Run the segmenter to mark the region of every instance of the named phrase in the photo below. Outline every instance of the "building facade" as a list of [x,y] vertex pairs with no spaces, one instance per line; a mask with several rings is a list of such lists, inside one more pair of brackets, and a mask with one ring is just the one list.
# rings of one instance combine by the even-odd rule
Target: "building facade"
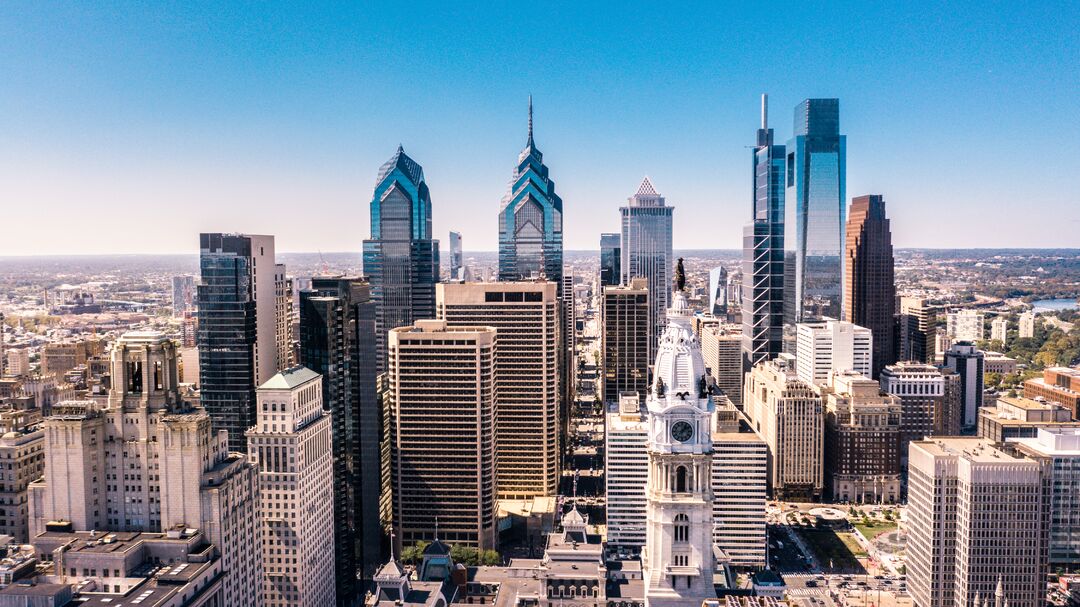
[[646,448],[648,436],[648,426],[643,405],[637,392],[628,392],[620,397],[617,403],[609,403],[605,429],[605,468],[607,531],[607,545],[617,548],[638,550],[646,544],[646,489],[648,474],[648,454]]
[[1025,311],[1019,316],[1018,327],[1018,338],[1033,338],[1035,331],[1035,324],[1036,314],[1032,311]]
[[[946,378],[938,368],[931,365],[912,362],[903,362],[883,368],[879,380],[881,391],[887,394],[899,397],[902,408],[899,449],[901,459],[906,458],[909,443],[934,435],[955,435],[959,433],[959,425],[952,428],[943,422],[948,418],[947,402],[949,394]],[[957,432],[949,432],[953,428]]]
[[901,471],[900,446],[902,405],[899,397],[883,393],[878,382],[857,373],[847,372],[834,375],[832,390],[825,395],[826,434],[825,439],[825,485],[834,502],[883,503],[898,503],[901,497],[900,475]]
[[947,312],[946,317],[946,334],[951,342],[965,341],[974,343],[985,339],[985,313],[970,309],[961,309]]
[[925,299],[905,296],[900,298],[900,350],[898,360],[902,362],[919,362],[932,365],[936,357],[936,312]]
[[799,379],[811,385],[826,386],[831,382],[832,373],[840,371],[852,371],[870,377],[873,367],[873,335],[871,330],[848,322],[830,320],[807,323],[799,323],[796,328],[796,344],[797,370]]
[[644,399],[647,389],[650,360],[651,310],[647,279],[638,276],[625,285],[604,287],[601,300],[602,334],[602,366],[601,397],[604,403],[616,403],[624,393],[632,392]]
[[742,414],[726,399],[718,397],[712,432],[713,453],[712,474],[713,500],[713,542],[727,557],[732,565],[759,568],[766,567],[766,507],[768,480],[768,449],[761,437],[744,426]]
[[1026,457],[1043,461],[1049,469],[1051,480],[1051,504],[1049,538],[1049,564],[1053,567],[1076,568],[1080,563],[1080,495],[1080,428],[1039,428],[1035,437],[1010,440],[1006,445],[1013,448]]
[[194,276],[188,275],[181,275],[172,277],[172,309],[174,317],[182,317],[184,313],[194,308],[196,291]]
[[699,338],[703,357],[710,376],[714,378],[716,387],[735,405],[741,407],[743,403],[742,391],[743,387],[742,325],[728,324],[719,324],[702,328]]
[[889,219],[886,217],[883,197],[879,195],[853,197],[845,231],[846,237],[844,264],[844,304],[843,319],[856,325],[868,328],[873,336],[873,363],[871,377],[876,379],[882,368],[896,361],[895,327],[896,323],[896,302],[893,252]]
[[1032,378],[1024,382],[1024,396],[1028,398],[1042,398],[1048,401],[1057,403],[1071,410],[1073,418],[1080,420],[1080,368],[1058,367],[1044,369],[1042,378]]
[[961,418],[960,424],[963,429],[973,429],[977,425],[978,411],[983,405],[984,379],[985,368],[984,359],[984,353],[976,348],[972,342],[961,341],[953,344],[944,354],[944,366],[959,375],[960,379]]
[[621,234],[615,233],[602,233],[600,239],[600,268],[599,283],[601,287],[618,285],[621,281]]
[[645,277],[650,295],[650,312],[649,323],[651,330],[649,358],[653,358],[657,342],[665,324],[674,265],[672,249],[672,219],[673,207],[666,206],[664,197],[657,192],[647,176],[641,183],[636,193],[628,199],[628,205],[620,208],[622,226],[621,241],[621,284],[629,284],[634,277]]
[[460,280],[464,280],[464,273],[462,239],[460,232],[450,231],[449,236],[450,255],[449,264],[449,278],[451,281]]

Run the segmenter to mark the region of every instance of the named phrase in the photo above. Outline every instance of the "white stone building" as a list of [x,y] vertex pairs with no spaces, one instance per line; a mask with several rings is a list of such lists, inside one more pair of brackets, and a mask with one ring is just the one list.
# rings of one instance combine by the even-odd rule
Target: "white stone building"
[[868,329],[845,321],[824,321],[798,324],[796,345],[797,369],[797,377],[808,384],[819,386],[825,386],[829,384],[832,373],[840,371],[854,371],[870,378],[872,372],[873,340],[872,332]]

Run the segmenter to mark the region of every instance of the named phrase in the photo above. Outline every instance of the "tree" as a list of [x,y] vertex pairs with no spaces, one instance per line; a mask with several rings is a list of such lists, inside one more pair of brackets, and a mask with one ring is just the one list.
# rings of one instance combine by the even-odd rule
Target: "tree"
[[401,555],[401,561],[406,564],[415,565],[419,564],[422,560],[424,550],[429,546],[429,542],[421,541],[404,548]]

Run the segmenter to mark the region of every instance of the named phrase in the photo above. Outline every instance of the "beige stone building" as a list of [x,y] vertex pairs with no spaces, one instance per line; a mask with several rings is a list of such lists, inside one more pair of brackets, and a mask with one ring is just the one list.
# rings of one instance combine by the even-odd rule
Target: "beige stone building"
[[901,495],[899,448],[901,433],[902,404],[899,397],[883,393],[878,382],[852,371],[834,375],[831,388],[825,395],[826,432],[825,437],[825,484],[834,502],[897,503]]
[[[44,470],[44,432],[37,426],[21,423],[16,425],[0,428],[3,434],[0,438],[0,534],[10,535],[19,543],[27,543],[29,539],[29,511],[28,488],[30,483],[40,478]],[[0,415],[7,417],[12,413],[22,412],[3,411]],[[35,422],[39,418],[30,416]]]
[[742,393],[744,380],[742,365],[742,324],[717,324],[702,327],[699,340],[706,366],[716,383],[716,387],[734,404],[741,407],[743,403]]

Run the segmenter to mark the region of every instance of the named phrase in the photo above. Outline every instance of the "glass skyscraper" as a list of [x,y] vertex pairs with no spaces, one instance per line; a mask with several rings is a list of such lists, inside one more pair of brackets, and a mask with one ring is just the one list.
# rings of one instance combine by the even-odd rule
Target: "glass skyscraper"
[[370,283],[376,310],[376,337],[378,372],[386,370],[387,332],[394,328],[413,325],[416,320],[435,318],[435,285],[439,279],[439,243],[431,238],[431,206],[429,190],[424,180],[422,167],[404,153],[400,145],[393,156],[380,168],[370,206],[371,218],[371,238],[363,242],[363,269]]
[[839,318],[841,313],[845,211],[846,137],[839,133],[839,99],[806,99],[795,108],[794,135],[787,145],[785,219],[785,322],[792,323],[828,317]]
[[621,263],[621,284],[629,284],[631,279],[638,277],[646,278],[651,307],[649,325],[653,329],[650,340],[649,361],[654,358],[657,342],[666,325],[666,313],[669,303],[673,270],[672,235],[672,219],[673,207],[665,206],[665,199],[655,189],[647,176],[641,183],[635,195],[628,199],[628,206],[620,208],[622,222]]
[[463,280],[463,261],[462,240],[460,232],[450,231],[449,234],[450,258],[449,263],[449,280]]
[[784,304],[785,281],[784,270],[785,146],[773,144],[773,130],[767,127],[767,95],[763,95],[761,124],[752,157],[752,222],[744,228],[743,282],[742,287],[743,350],[745,370],[763,361],[771,359],[783,350]]
[[621,234],[615,233],[602,233],[600,240],[600,286],[606,286],[619,285],[621,277],[620,265],[621,259]]
[[506,194],[503,198],[499,215],[499,268],[498,277],[500,281],[515,281],[541,276],[556,283],[561,291],[563,268],[563,201],[555,192],[555,182],[549,178],[548,167],[543,164],[542,154],[535,145],[533,135],[532,103],[530,98],[527,144],[520,154]]

